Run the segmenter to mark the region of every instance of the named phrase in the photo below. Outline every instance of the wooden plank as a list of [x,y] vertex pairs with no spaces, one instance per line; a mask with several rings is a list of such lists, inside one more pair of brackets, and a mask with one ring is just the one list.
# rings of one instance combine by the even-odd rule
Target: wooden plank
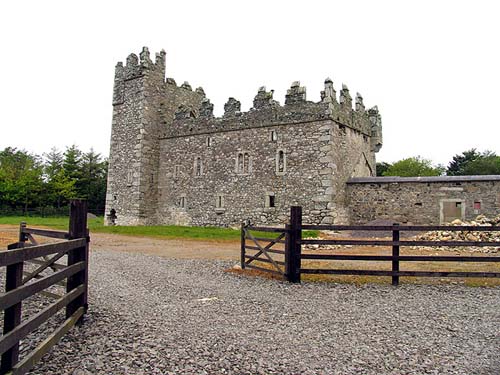
[[[407,225],[409,226],[400,225],[399,227],[400,231],[417,231],[421,232],[434,231],[500,231],[500,226],[446,226],[438,225],[440,226],[433,225],[427,226]],[[302,230],[318,230],[341,231],[385,231],[390,232],[394,230],[394,226],[374,225],[302,225]]]
[[48,306],[32,317],[18,325],[15,329],[4,335],[0,340],[0,353],[4,353],[33,331],[50,318],[61,309],[66,306],[84,293],[85,287],[82,285],[65,295],[59,300]]
[[25,233],[27,238],[30,242],[31,244],[35,246],[39,245],[39,244],[33,236],[29,233],[23,232]]
[[248,264],[247,263],[246,268],[249,268],[257,270],[264,272],[266,272],[277,275],[282,277],[284,276],[283,273],[272,269],[269,269],[253,265],[254,264]]
[[377,270],[356,270],[334,269],[301,269],[301,273],[308,274],[326,274],[349,275],[388,276],[407,276],[430,277],[468,277],[491,278],[495,278],[500,277],[500,273],[488,272],[443,272],[411,271],[401,271],[397,272]]
[[[399,245],[393,245],[392,250],[393,261],[392,262],[392,271],[395,273],[399,272],[400,268],[399,267],[399,261],[400,249]],[[392,239],[394,243],[399,242],[400,238],[399,224],[393,224],[394,228],[398,228],[393,230],[392,235]],[[393,275],[392,278],[392,285],[396,287],[399,283],[399,276],[397,275]]]
[[66,252],[62,252],[58,254],[57,254],[50,258],[46,260],[36,269],[24,278],[22,282],[24,284],[28,282],[30,280],[34,278],[46,269],[48,268],[58,260],[65,255],[66,255]]
[[[267,248],[267,252],[272,253],[285,255],[285,251],[284,250],[280,250],[274,249],[269,248],[268,250]],[[255,246],[246,245],[245,247],[246,249],[255,250],[260,250],[260,248]]]
[[426,256],[413,255],[394,257],[391,255],[347,255],[325,254],[302,254],[301,258],[304,259],[327,260],[346,260],[369,261],[392,261],[396,259],[400,261],[405,261],[409,262],[414,261],[447,262],[475,262],[479,263],[500,262],[500,256]]
[[0,310],[3,310],[25,299],[74,274],[84,269],[86,264],[83,262],[79,262],[60,271],[58,271],[48,276],[43,277],[40,279],[29,284],[26,284],[8,292],[0,294]]
[[[285,240],[279,239],[266,238],[258,237],[254,237],[249,233],[247,231],[248,237],[247,235],[246,239],[250,239],[254,241],[266,242],[281,243],[285,244]],[[280,238],[282,238],[285,236],[281,237],[280,235]],[[285,234],[284,232],[283,235]],[[251,236],[253,237],[250,237]]]
[[[22,310],[22,302],[18,302],[4,309],[4,322],[2,339],[16,331],[21,324]],[[22,285],[23,264],[22,262],[7,266],[6,275],[6,280],[5,289],[7,293],[15,290]],[[18,362],[19,356],[19,339],[17,341],[8,346],[6,349],[0,352],[2,354],[1,361],[0,373],[4,374],[7,371]],[[17,250],[9,250],[13,252]]]
[[246,230],[245,225],[243,222],[241,225],[240,244],[240,265],[243,270],[245,267],[245,254],[246,250],[245,239],[246,235],[245,232]]
[[[66,287],[66,283],[63,279],[63,281],[57,282],[53,285],[57,285],[61,286]],[[40,279],[46,276],[42,275],[37,275],[33,278],[38,279]],[[30,273],[28,272],[23,272],[23,274],[27,275]],[[63,269],[65,268],[67,267],[63,267]]]
[[[258,261],[266,263],[272,263],[267,259],[263,258],[254,256],[245,255],[245,259],[246,259],[250,260],[246,262],[246,264],[250,263],[252,261]],[[276,263],[282,266],[284,266],[286,262],[275,260]]]
[[47,291],[40,291],[39,294],[49,298],[56,299],[56,300],[64,296],[63,295],[58,294]]
[[302,218],[302,208],[299,206],[292,206],[290,209],[290,224],[286,227],[291,231],[286,235],[285,254],[285,276],[288,281],[294,283],[300,283],[301,253]]
[[88,248],[87,209],[87,201],[74,199],[70,203],[69,237],[71,239],[85,238],[85,240],[81,247],[78,247],[68,252],[68,266],[83,261],[86,265],[85,269],[68,278],[66,290],[69,292],[83,284],[84,288],[84,293],[66,306],[66,318],[70,317],[81,307],[87,310],[88,271]]
[[279,228],[273,227],[275,228],[269,227],[259,227],[249,226],[251,227],[247,227],[247,230],[263,232],[275,232],[279,233],[286,232],[289,230],[285,228]]
[[7,266],[16,263],[22,262],[36,258],[61,252],[84,246],[86,245],[86,238],[81,238],[79,239],[70,240],[63,242],[55,243],[17,249],[0,251],[0,266]]
[[33,234],[42,236],[46,237],[62,239],[69,239],[69,233],[60,231],[49,230],[33,228],[23,228],[23,233],[29,234]]
[[60,339],[80,320],[84,313],[84,308],[81,307],[69,318],[41,343],[25,358],[16,365],[13,369],[13,375],[23,375],[33,368],[34,366]]
[[[36,259],[32,259],[25,261],[28,263],[37,264],[35,265],[40,265],[45,263],[45,261],[41,259],[38,259],[34,258]],[[55,268],[57,270],[65,269],[66,265],[57,263],[53,263],[51,266],[51,268]]]
[[427,246],[431,247],[435,246],[458,247],[485,247],[489,246],[494,247],[500,247],[500,242],[486,241],[424,241],[404,240],[400,241],[382,240],[332,240],[306,239],[299,242],[302,244],[335,245],[349,245],[372,246]]

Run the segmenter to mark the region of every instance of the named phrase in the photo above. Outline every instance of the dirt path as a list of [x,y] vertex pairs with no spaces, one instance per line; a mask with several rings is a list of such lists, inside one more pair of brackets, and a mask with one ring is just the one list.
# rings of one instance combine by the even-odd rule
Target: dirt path
[[[143,237],[137,237],[104,233],[91,233],[91,251],[107,250],[123,252],[129,252],[154,255],[165,257],[181,259],[202,259],[239,260],[240,243],[236,241],[211,241],[168,239],[159,239]],[[5,248],[9,243],[16,242],[18,237],[18,226],[8,225],[0,225],[0,248]],[[37,237],[42,243],[43,241],[41,237]]]

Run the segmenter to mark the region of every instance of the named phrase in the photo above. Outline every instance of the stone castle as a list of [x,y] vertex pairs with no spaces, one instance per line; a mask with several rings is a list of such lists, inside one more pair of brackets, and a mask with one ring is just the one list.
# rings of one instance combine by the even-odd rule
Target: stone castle
[[[253,101],[253,107],[247,112],[241,112],[240,102],[231,97],[224,106],[224,115],[219,118],[213,116],[213,105],[200,87],[195,90],[186,82],[179,86],[172,78],[165,78],[165,51],[158,53],[153,63],[147,47],[138,55],[130,54],[124,66],[120,61],[116,66],[113,99],[113,114],[106,209],[116,215],[115,223],[119,225],[152,225],[156,224],[229,226],[248,220],[261,224],[278,224],[287,222],[290,205],[303,206],[304,222],[315,224],[362,222],[376,218],[375,211],[382,217],[417,222],[423,217],[413,212],[417,206],[410,202],[411,210],[398,203],[380,212],[373,206],[382,204],[378,197],[398,202],[398,194],[391,198],[384,189],[397,193],[394,183],[404,191],[404,184],[416,182],[376,177],[375,153],[382,147],[382,132],[381,117],[377,107],[366,109],[360,94],[356,94],[354,105],[348,89],[344,84],[337,96],[332,80],[326,79],[319,103],[306,100],[306,89],[296,81],[290,86],[283,106],[273,98],[273,92],[261,86]],[[491,176],[495,187],[492,194],[493,205],[500,206],[500,186],[500,176]],[[427,210],[431,221],[436,222],[444,209],[441,205]],[[446,181],[433,180],[424,184],[456,184],[460,181],[445,177]],[[422,205],[420,193],[411,196]],[[417,181],[411,192],[425,185]],[[441,191],[458,193],[460,189],[454,189]],[[469,197],[474,203],[477,209],[477,198]]]

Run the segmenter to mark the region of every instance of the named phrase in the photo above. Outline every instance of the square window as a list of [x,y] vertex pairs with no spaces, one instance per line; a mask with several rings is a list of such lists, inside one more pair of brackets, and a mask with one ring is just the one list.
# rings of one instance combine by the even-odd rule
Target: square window
[[481,202],[479,201],[475,201],[474,204],[474,209],[476,210],[480,210],[481,208]]

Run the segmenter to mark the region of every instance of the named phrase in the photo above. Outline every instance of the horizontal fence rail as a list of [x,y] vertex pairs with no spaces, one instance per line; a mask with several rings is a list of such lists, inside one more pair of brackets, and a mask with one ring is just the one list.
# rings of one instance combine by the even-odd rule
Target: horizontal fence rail
[[[0,309],[4,311],[4,323],[3,334],[0,339],[0,349],[1,359],[0,374],[25,374],[50,350],[70,328],[81,321],[87,309],[88,271],[88,238],[86,201],[74,200],[71,204],[69,232],[64,232],[26,227],[26,223],[21,223],[18,242],[9,246],[8,250],[0,251],[0,267],[6,267],[6,279],[5,292],[0,294]],[[32,351],[28,353],[20,361],[20,341],[24,339],[64,308],[67,319],[61,324]],[[36,313],[22,320],[22,309],[23,301],[35,295],[48,296],[56,299]],[[39,245],[32,235],[54,238],[62,241]],[[63,285],[67,291],[62,295],[58,295],[45,290],[55,285]],[[25,264],[35,265],[35,270],[28,272],[24,269]],[[67,264],[55,263],[63,257],[67,256]],[[53,271],[47,275],[42,271]]]
[[[285,261],[277,264],[284,266],[285,270],[283,274],[288,281],[300,282],[300,274],[360,275],[375,276],[392,276],[392,285],[398,285],[400,276],[439,277],[469,277],[496,278],[500,277],[500,272],[430,271],[406,271],[400,270],[400,262],[453,262],[496,263],[500,262],[500,256],[468,255],[447,256],[433,255],[399,255],[402,247],[500,247],[500,241],[438,240],[434,241],[426,240],[400,240],[400,232],[421,232],[436,231],[459,232],[500,232],[500,226],[454,226],[432,225],[428,226],[416,225],[373,225],[369,226],[359,225],[302,225],[302,207],[291,207],[290,224],[283,228],[269,228],[246,226],[242,226],[242,269],[246,259],[268,262],[257,257],[250,258],[243,253],[245,249],[258,249],[257,247],[245,245],[244,241],[247,237],[243,232],[254,231],[281,232],[283,237],[276,239],[273,243],[285,243],[285,250],[281,252],[285,255]],[[322,254],[302,253],[302,245],[321,245],[387,247],[392,248],[392,255]],[[367,239],[302,239],[302,230],[352,231],[386,232],[393,240]],[[303,268],[301,260],[338,261],[364,261],[391,262],[391,270],[343,269],[321,268]],[[272,240],[264,238],[253,237],[259,240]],[[273,251],[267,249],[268,254]]]

